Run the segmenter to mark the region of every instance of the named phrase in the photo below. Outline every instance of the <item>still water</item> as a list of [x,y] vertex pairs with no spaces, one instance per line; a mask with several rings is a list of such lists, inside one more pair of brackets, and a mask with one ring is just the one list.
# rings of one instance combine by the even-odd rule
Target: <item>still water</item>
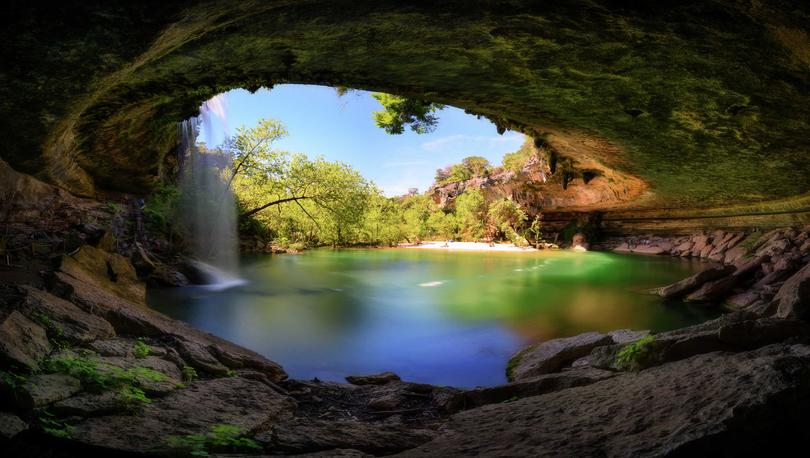
[[242,260],[241,272],[248,284],[222,292],[212,292],[197,287],[149,290],[149,305],[171,316],[252,349],[281,364],[293,378],[341,381],[347,375],[392,371],[409,381],[465,387],[489,386],[505,382],[505,369],[509,356],[526,344],[588,331],[607,331],[621,328],[667,330],[712,318],[705,312],[678,302],[665,303],[645,290],[674,282],[708,266],[702,263],[666,257],[634,256],[591,252],[485,253],[443,252],[409,249],[317,251],[294,255],[248,257]]

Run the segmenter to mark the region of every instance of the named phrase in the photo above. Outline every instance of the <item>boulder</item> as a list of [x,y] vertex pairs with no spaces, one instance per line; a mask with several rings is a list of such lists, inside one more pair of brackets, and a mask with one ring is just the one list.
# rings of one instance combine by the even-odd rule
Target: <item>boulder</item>
[[190,285],[191,283],[187,277],[181,272],[168,266],[162,265],[153,270],[147,280],[152,284],[159,286],[182,287]]
[[155,356],[148,356],[144,358],[124,357],[110,357],[97,356],[88,358],[92,361],[97,362],[100,374],[107,374],[111,373],[117,369],[130,370],[136,370],[139,368],[145,368],[163,375],[159,380],[152,377],[144,375],[139,375],[135,378],[145,392],[151,396],[163,396],[173,391],[182,385],[182,381],[183,377],[178,367],[173,363]]
[[718,337],[720,341],[740,347],[753,349],[768,344],[782,342],[794,338],[807,337],[810,333],[810,324],[800,320],[767,318],[763,318],[755,320],[748,320],[730,323],[718,329]]
[[733,288],[740,282],[740,277],[734,275],[730,275],[719,279],[705,283],[699,288],[686,296],[684,300],[688,302],[716,302],[728,296]]
[[692,248],[690,254],[693,257],[698,257],[702,251],[706,248],[709,242],[709,237],[700,233],[692,238]]
[[[595,383],[465,411],[452,416],[434,440],[399,455],[405,457],[428,456],[467,456],[473,451],[479,456],[714,456],[720,451],[726,456],[771,456],[778,449],[787,452],[795,442],[802,442],[810,398],[799,394],[810,391],[810,381],[806,369],[810,363],[810,347],[803,345],[779,345],[737,354],[713,353],[701,355],[634,374],[624,374]],[[784,438],[786,442],[774,443],[773,437]]]
[[137,277],[135,269],[128,259],[120,255],[106,252],[100,249],[85,245],[72,255],[66,255],[61,258],[59,265],[59,271],[80,281],[97,287],[110,292],[119,297],[135,304],[145,304],[145,286]]
[[56,373],[57,374],[43,374],[31,376],[28,380],[19,387],[16,394],[16,401],[19,407],[24,408],[31,408],[44,406],[48,404],[68,398],[82,390],[80,381],[75,378],[68,375]]
[[374,424],[351,420],[313,420],[296,419],[276,427],[271,434],[265,433],[257,435],[257,440],[266,443],[275,450],[296,454],[350,448],[377,455],[385,455],[413,448],[431,440],[436,436],[436,432],[425,429],[415,429],[402,425]]
[[145,248],[139,243],[135,241],[135,250],[130,258],[130,260],[138,275],[143,278],[147,276],[157,269],[157,264],[147,252]]
[[397,381],[401,380],[399,376],[391,372],[384,372],[379,374],[360,376],[347,376],[346,381],[351,384],[356,385],[383,385],[393,381]]
[[402,402],[401,397],[396,394],[391,393],[370,400],[367,404],[368,407],[373,410],[382,411],[392,410],[398,407]]
[[704,270],[671,285],[660,288],[656,293],[665,298],[677,298],[685,295],[695,290],[700,287],[705,283],[727,276],[736,270],[734,266],[722,266]]
[[627,329],[622,329],[609,332],[608,334],[611,338],[614,344],[621,344],[633,342],[642,338],[650,334],[650,330],[639,330],[639,331]]
[[224,365],[216,358],[212,354],[205,346],[199,342],[182,338],[179,338],[175,341],[177,350],[183,358],[188,364],[196,369],[216,375],[225,375],[229,372],[229,368]]
[[102,318],[85,312],[73,304],[44,291],[28,286],[23,287],[26,294],[22,307],[24,313],[33,320],[39,321],[47,327],[53,327],[52,331],[57,334],[59,338],[74,344],[88,343],[97,339],[111,338],[115,333],[111,324]]
[[112,391],[109,391],[98,394],[90,393],[82,393],[55,403],[51,407],[51,411],[56,415],[64,417],[73,416],[90,417],[106,415],[125,412],[127,408],[120,398],[118,392]]
[[291,417],[295,408],[295,402],[260,382],[237,377],[227,377],[215,379],[195,381],[187,387],[144,406],[132,415],[115,415],[90,418],[75,424],[73,438],[84,443],[113,450],[139,453],[170,448],[169,438],[173,436],[183,436],[191,434],[207,434],[212,426],[218,424],[232,425],[250,431],[260,427],[272,429],[280,422]]
[[810,263],[808,263],[785,282],[778,291],[772,300],[778,304],[776,316],[783,318],[796,318],[805,320],[810,319]]
[[520,398],[539,395],[594,383],[615,376],[615,372],[587,367],[583,367],[564,371],[559,373],[541,375],[527,381],[517,382],[491,387],[471,389],[458,394],[460,410],[474,408],[489,404],[513,400]]
[[0,440],[9,440],[13,438],[18,434],[28,429],[28,424],[12,413],[0,411]]
[[572,249],[586,251],[589,249],[589,244],[585,235],[581,233],[577,233],[573,236],[572,243]]
[[749,306],[755,302],[760,299],[760,292],[753,290],[750,290],[734,295],[725,300],[725,305],[734,310],[738,310],[743,309]]
[[80,279],[62,272],[56,272],[53,278],[54,288],[58,290],[72,302],[88,313],[100,316],[112,325],[117,334],[143,336],[150,336],[168,334],[172,330],[171,319],[149,308],[144,304],[137,304],[117,295],[112,291],[90,282],[85,282]]
[[633,248],[632,251],[634,253],[641,254],[654,255],[658,255],[669,254],[669,249],[666,245],[656,244],[649,245],[640,245]]
[[571,337],[555,339],[531,346],[522,350],[510,359],[507,371],[507,375],[510,381],[523,381],[541,375],[556,372],[565,364],[589,354],[595,347],[613,344],[612,338],[608,335],[595,332],[590,332]]
[[38,361],[49,353],[51,349],[45,330],[40,326],[26,317],[18,311],[14,310],[0,320],[0,359],[12,364],[28,367],[34,369],[38,367]]

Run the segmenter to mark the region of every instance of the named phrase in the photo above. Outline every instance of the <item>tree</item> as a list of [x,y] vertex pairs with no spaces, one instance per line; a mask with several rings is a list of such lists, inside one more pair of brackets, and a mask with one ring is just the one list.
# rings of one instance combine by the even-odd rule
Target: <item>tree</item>
[[431,133],[436,127],[439,119],[434,113],[444,108],[444,105],[430,102],[420,99],[404,97],[385,93],[373,93],[372,96],[382,105],[383,110],[373,112],[373,117],[377,126],[384,129],[388,134],[403,134],[405,126],[410,126],[410,129],[418,134]]
[[464,192],[456,198],[455,205],[455,212],[459,222],[462,227],[462,234],[468,238],[475,240],[482,238],[485,233],[485,224],[487,212],[487,205],[482,191],[477,189],[471,189]]
[[489,207],[487,214],[489,224],[507,237],[507,238],[518,246],[527,245],[526,240],[518,232],[527,219],[526,213],[521,209],[519,205],[510,199],[502,198],[492,203]]
[[490,171],[491,167],[489,162],[486,158],[479,156],[470,156],[462,159],[462,164],[468,171],[471,176],[481,176],[486,175]]

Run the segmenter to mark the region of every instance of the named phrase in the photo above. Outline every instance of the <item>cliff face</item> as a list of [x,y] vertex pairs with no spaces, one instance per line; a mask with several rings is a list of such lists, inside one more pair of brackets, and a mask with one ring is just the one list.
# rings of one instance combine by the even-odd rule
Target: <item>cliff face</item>
[[38,175],[77,193],[92,194],[106,187],[143,193],[172,162],[170,153],[176,141],[175,122],[194,114],[201,101],[236,86],[251,89],[281,83],[329,84],[392,92],[452,104],[489,117],[504,128],[514,128],[547,141],[582,169],[599,168],[606,187],[576,183],[549,199],[560,208],[697,208],[795,198],[810,190],[810,161],[806,161],[810,108],[810,10],[806,2],[790,0],[777,3],[728,0],[642,3],[610,0],[575,0],[560,2],[453,2],[404,4],[392,1],[299,1],[233,2],[109,2],[45,7],[35,2],[6,1],[3,7],[4,64],[0,86],[0,133],[4,137],[3,158],[18,170]]
[[474,176],[467,180],[443,184],[435,184],[427,191],[435,202],[443,207],[452,207],[454,200],[466,190],[481,190],[488,202],[505,197],[519,203],[523,210],[533,215],[552,209],[566,208],[570,210],[591,211],[598,208],[624,206],[629,201],[642,198],[647,188],[646,183],[634,176],[617,171],[584,157],[566,157],[545,143],[540,149],[530,140],[522,147],[529,155],[522,167],[512,169],[502,166],[480,176]]

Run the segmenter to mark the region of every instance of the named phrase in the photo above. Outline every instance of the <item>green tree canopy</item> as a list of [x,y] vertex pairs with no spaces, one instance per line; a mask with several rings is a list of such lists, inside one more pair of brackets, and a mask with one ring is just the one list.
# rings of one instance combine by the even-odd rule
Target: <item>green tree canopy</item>
[[431,133],[437,126],[438,118],[434,113],[444,108],[444,105],[430,102],[420,99],[404,97],[385,93],[373,93],[372,96],[382,105],[383,110],[373,112],[373,117],[378,127],[383,128],[388,134],[403,134],[405,126],[409,126],[411,130],[419,134]]

